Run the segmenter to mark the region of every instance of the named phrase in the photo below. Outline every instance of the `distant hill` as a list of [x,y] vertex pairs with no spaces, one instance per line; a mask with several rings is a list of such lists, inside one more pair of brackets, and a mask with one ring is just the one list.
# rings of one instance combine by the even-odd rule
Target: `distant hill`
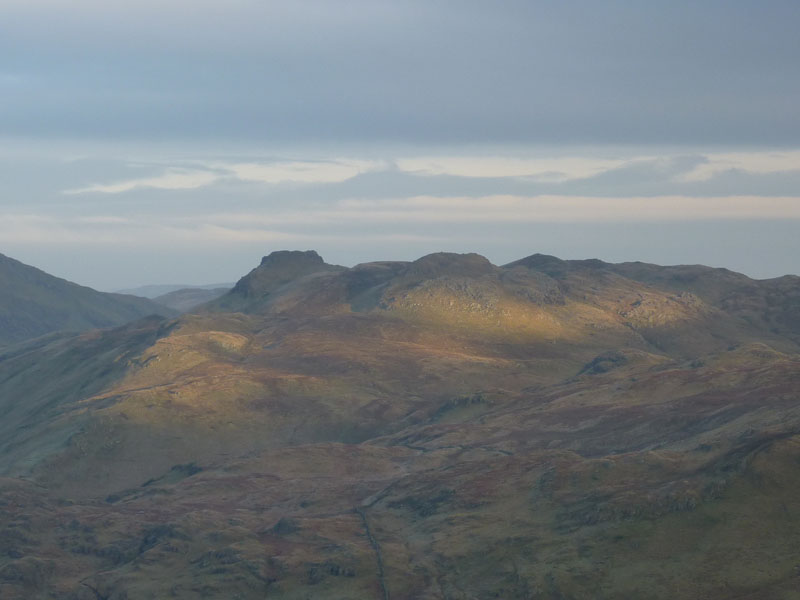
[[150,315],[173,316],[175,312],[150,300],[129,295],[104,293],[58,278],[6,256],[0,254],[0,345],[17,342],[61,330],[77,331],[116,326]]
[[175,290],[156,297],[153,300],[158,303],[173,309],[181,313],[187,312],[196,307],[220,297],[229,292],[232,286],[222,287],[209,289],[200,287],[192,287]]
[[234,285],[234,283],[217,283],[213,284],[194,285],[192,284],[154,284],[119,290],[115,292],[119,294],[125,294],[138,296],[151,299],[155,299],[166,294],[177,291],[187,289],[209,290],[218,289],[223,289],[230,290]]

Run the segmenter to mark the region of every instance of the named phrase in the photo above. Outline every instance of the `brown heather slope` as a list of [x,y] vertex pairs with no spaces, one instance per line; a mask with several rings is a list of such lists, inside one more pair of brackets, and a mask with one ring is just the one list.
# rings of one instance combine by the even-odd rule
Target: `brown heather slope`
[[642,598],[797,598],[800,531],[800,362],[794,324],[798,286],[792,278],[759,282],[728,273],[699,276],[682,288],[676,274],[705,268],[610,265],[596,261],[564,261],[538,255],[499,268],[477,255],[436,254],[408,263],[369,263],[349,269],[327,265],[314,252],[271,254],[229,293],[195,314],[82,336],[45,339],[0,355],[0,411],[4,415],[0,453],[0,598],[321,598],[325,599]]

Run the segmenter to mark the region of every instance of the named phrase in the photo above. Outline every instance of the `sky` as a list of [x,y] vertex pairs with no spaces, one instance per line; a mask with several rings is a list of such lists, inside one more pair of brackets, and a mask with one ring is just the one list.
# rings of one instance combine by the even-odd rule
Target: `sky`
[[760,278],[800,272],[800,40],[800,4],[796,0],[608,1],[340,0],[158,0],[4,0],[0,5],[0,253],[97,289],[112,290],[156,283],[202,284],[234,281],[276,249],[317,249],[329,262],[348,265],[374,260],[411,260],[433,251],[479,252],[498,265],[538,252],[571,258],[703,264],[730,268]]

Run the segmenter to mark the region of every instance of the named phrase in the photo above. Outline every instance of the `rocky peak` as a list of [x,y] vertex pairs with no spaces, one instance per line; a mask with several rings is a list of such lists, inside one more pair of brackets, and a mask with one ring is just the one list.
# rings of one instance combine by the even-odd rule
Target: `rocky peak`
[[407,274],[427,279],[431,279],[445,276],[454,277],[477,277],[495,272],[495,268],[487,258],[475,253],[462,254],[442,252],[427,255],[411,263],[408,268]]
[[536,253],[503,266],[506,268],[512,268],[520,266],[536,271],[544,273],[552,277],[558,277],[563,275],[569,268],[569,264],[565,261],[554,256]]
[[260,265],[238,281],[229,296],[243,296],[248,298],[261,297],[269,294],[279,287],[299,278],[316,272],[338,270],[342,268],[327,264],[317,252],[312,250],[304,251],[296,251],[282,250],[273,252],[262,258]]
[[259,266],[282,266],[321,265],[325,264],[323,258],[314,250],[301,251],[283,250],[271,252],[269,255],[263,257]]

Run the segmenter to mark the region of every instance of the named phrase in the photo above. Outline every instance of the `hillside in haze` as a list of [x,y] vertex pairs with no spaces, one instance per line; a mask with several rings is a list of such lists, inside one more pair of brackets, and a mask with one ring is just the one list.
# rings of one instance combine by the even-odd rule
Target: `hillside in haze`
[[233,287],[233,283],[220,283],[218,284],[195,285],[181,284],[162,284],[146,285],[128,289],[118,290],[116,293],[132,295],[153,299],[178,291],[185,290],[209,290],[224,289],[228,290]]
[[63,330],[76,331],[117,326],[153,314],[172,316],[176,311],[146,299],[128,295],[104,293],[60,279],[8,257],[0,254],[0,346]]
[[229,292],[232,286],[227,287],[211,288],[199,288],[195,287],[185,288],[181,288],[155,297],[153,300],[157,303],[172,309],[180,313],[187,312],[202,304],[209,302],[224,295]]
[[0,355],[0,597],[90,599],[154,598],[417,599],[789,599],[797,596],[800,521],[800,277],[759,280],[711,267],[568,261],[537,254],[501,267],[476,254],[432,254],[411,262],[372,262],[348,268],[328,264],[315,252],[273,252],[226,294],[176,319],[148,318],[118,328],[54,336],[14,345]]

